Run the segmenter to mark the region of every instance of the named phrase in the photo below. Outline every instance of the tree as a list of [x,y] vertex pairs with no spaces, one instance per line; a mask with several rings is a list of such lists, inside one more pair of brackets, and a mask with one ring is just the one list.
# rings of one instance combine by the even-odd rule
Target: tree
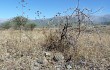
[[36,26],[36,24],[34,23],[29,23],[25,25],[25,29],[27,30],[31,30],[32,31]]
[[21,30],[23,26],[23,29],[26,24],[28,20],[28,19],[22,16],[18,16],[14,18],[13,17],[12,22],[14,22],[15,26],[19,29],[20,29],[20,43],[21,41],[21,31],[23,30]]
[[12,20],[14,28],[15,26],[17,29],[21,29],[22,26],[23,28],[26,24],[28,20],[28,19],[22,16],[16,16],[18,17],[14,17]]
[[4,29],[9,29],[11,26],[9,21],[6,22],[1,24],[0,27]]

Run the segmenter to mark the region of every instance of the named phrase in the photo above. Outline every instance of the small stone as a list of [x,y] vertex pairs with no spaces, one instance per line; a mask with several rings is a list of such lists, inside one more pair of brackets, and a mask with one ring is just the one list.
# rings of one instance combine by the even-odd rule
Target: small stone
[[66,68],[68,69],[72,69],[72,66],[71,65],[67,65]]
[[42,56],[44,57],[40,57],[37,59],[37,63],[41,64],[45,64],[43,65],[48,64],[48,59],[47,61],[46,57]]
[[56,70],[61,70],[61,65],[57,65],[56,67],[55,65]]
[[57,69],[56,67],[56,70],[60,70],[62,69],[58,67]]
[[51,52],[45,52],[45,56],[51,56]]
[[46,57],[44,57],[43,60],[44,65],[47,65],[48,63],[48,59],[47,61]]
[[60,53],[55,53],[55,54],[53,58],[54,61],[60,61],[64,60],[64,56]]
[[53,57],[52,52],[44,52],[44,56],[45,56],[47,60],[51,60]]
[[42,64],[43,64],[43,60],[39,59],[41,60],[37,60],[37,63]]

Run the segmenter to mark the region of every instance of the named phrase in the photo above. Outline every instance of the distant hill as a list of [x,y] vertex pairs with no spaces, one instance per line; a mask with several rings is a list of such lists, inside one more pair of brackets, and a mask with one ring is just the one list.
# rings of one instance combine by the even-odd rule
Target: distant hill
[[[66,19],[65,20],[65,16],[60,16],[62,17],[55,17],[46,19],[42,19],[30,20],[30,22],[32,22],[36,23],[39,27],[48,26],[47,24],[51,24],[49,25],[53,24],[55,27],[55,25],[59,25],[61,23],[65,23]],[[110,21],[110,14],[106,14],[108,15],[98,16],[91,15],[90,18],[93,22],[95,24],[106,24],[107,22],[107,25]],[[74,24],[76,23],[73,23],[77,21],[77,17],[76,19],[74,16],[70,18],[69,21],[69,22]],[[6,19],[0,19],[0,23],[2,23],[8,20]]]
[[[65,16],[61,16],[63,17],[56,17],[43,20],[37,20],[39,19],[36,20],[32,20],[38,24],[38,25],[43,26],[47,25],[48,23],[52,24],[51,23],[55,25],[58,25],[60,23],[65,23],[66,19],[65,20]],[[108,24],[110,21],[110,14],[106,15],[100,16],[96,16],[92,15],[90,16],[91,22],[92,20],[94,24]],[[69,20],[70,23],[76,24],[75,23],[77,20],[77,18],[73,16],[73,18],[72,16]],[[86,19],[88,22],[87,18]],[[62,22],[62,20],[63,20],[63,21]]]
[[92,19],[94,23],[102,24],[110,22],[110,14],[106,14],[108,15],[98,16],[92,16],[91,19]]
[[0,18],[0,23],[2,23],[8,21],[8,19],[4,19]]

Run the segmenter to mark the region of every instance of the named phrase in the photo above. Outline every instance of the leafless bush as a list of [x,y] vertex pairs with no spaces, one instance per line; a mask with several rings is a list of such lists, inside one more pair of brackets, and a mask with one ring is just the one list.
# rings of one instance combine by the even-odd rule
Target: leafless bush
[[[78,48],[79,47],[78,42],[77,44],[79,38],[81,38],[80,35],[82,35],[83,32],[90,31],[86,29],[90,28],[87,26],[89,25],[94,26],[94,25],[89,16],[87,15],[86,14],[84,11],[91,12],[91,10],[86,9],[86,8],[82,10],[79,8],[79,0],[78,0],[78,4],[76,8],[74,10],[72,8],[69,10],[73,10],[73,11],[71,15],[66,15],[65,20],[64,19],[62,20],[66,23],[60,23],[64,25],[60,27],[54,32],[50,31],[50,33],[47,37],[46,35],[46,40],[43,46],[44,49],[46,49],[46,51],[57,51],[62,53],[65,57],[66,61],[69,59],[72,60],[72,57],[75,62],[73,63],[76,63],[79,57],[80,58],[81,56],[77,54],[79,53]],[[77,18],[75,19],[77,20],[73,23],[72,21],[72,23],[68,21],[73,17]],[[74,26],[73,29],[71,24],[74,23],[72,24],[77,23],[77,25],[74,29]],[[59,13],[55,16],[59,16],[62,14],[60,13]],[[96,28],[96,31],[99,36],[100,39],[100,36]],[[67,13],[68,9],[66,12],[63,13]],[[75,34],[72,34],[73,33]]]

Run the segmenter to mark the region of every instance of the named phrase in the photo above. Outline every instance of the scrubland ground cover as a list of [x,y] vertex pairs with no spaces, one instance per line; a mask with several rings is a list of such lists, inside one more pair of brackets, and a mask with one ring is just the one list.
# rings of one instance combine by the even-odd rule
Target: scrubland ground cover
[[[77,46],[77,50],[74,50],[73,46],[69,46],[69,49],[67,44],[65,45],[57,45],[59,46],[57,47],[62,50],[48,50],[44,48],[47,48],[50,44],[55,43],[60,43],[56,41],[59,39],[58,33],[59,34],[57,31],[59,29],[51,28],[37,28],[32,31],[26,31],[22,30],[21,34],[19,30],[10,30],[12,29],[4,30],[0,30],[0,70],[110,70],[110,27],[108,26],[105,27],[99,27],[100,31],[100,37],[99,36],[96,31],[91,32],[89,31],[85,31],[81,33],[77,41],[77,44],[74,46]],[[76,34],[74,30],[68,33],[72,36],[74,36]],[[70,42],[75,41],[70,39],[69,38]],[[60,48],[58,47],[63,47],[61,46],[65,46],[67,47]],[[21,40],[20,42],[20,38],[21,36]],[[65,44],[66,42],[62,43]],[[71,38],[75,39],[73,37]],[[101,37],[101,40],[100,38]]]

